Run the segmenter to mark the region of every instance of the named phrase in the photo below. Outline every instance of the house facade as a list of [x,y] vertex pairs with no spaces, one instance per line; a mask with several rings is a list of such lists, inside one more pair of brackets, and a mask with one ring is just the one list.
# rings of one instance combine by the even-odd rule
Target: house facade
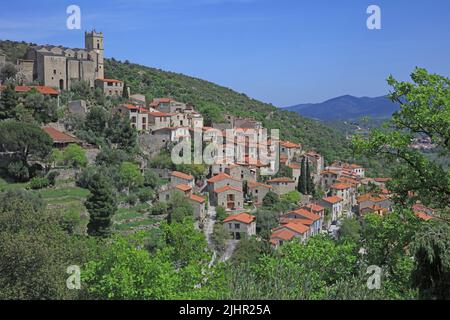
[[243,236],[247,236],[250,237],[256,235],[256,217],[247,213],[241,213],[239,214],[233,215],[226,218],[223,222],[225,229],[231,234],[233,239],[238,240],[242,239]]

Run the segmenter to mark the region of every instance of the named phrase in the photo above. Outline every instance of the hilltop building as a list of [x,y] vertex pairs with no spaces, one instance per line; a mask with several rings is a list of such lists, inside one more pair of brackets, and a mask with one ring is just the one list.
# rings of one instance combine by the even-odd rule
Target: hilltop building
[[91,87],[95,87],[95,79],[104,79],[104,38],[101,32],[92,31],[85,33],[85,49],[69,48],[59,46],[45,45],[33,46],[28,49],[25,59],[19,59],[16,64],[23,75],[26,82],[37,82],[41,85],[65,90],[70,89],[72,81],[86,81]]

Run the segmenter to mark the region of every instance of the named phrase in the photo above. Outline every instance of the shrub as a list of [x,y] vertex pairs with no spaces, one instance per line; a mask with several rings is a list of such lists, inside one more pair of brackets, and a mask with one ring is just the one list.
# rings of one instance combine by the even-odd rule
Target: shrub
[[36,190],[46,188],[50,185],[50,182],[48,178],[46,177],[36,177],[32,179],[31,179],[28,185],[28,188],[31,189]]
[[138,196],[135,194],[131,194],[127,196],[125,201],[130,205],[134,206],[138,201]]
[[28,181],[30,176],[29,173],[28,167],[22,162],[18,161],[14,162],[11,162],[8,166],[8,171],[9,175],[17,181],[22,181],[20,182]]
[[141,188],[137,194],[139,201],[143,203],[152,200],[153,196],[154,196],[154,192],[149,188]]
[[54,186],[56,182],[56,178],[60,175],[60,173],[55,171],[50,172],[47,176],[47,180],[48,178],[49,184],[50,186]]
[[151,212],[152,215],[159,215],[168,214],[168,207],[167,203],[163,202],[159,202],[155,204],[152,209]]

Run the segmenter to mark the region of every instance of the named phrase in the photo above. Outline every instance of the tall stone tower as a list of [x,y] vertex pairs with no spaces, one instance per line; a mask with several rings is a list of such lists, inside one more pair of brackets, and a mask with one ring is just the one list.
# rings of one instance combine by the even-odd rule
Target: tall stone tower
[[96,32],[94,29],[93,31],[85,33],[85,47],[87,51],[93,52],[93,58],[96,63],[96,79],[104,79],[104,38],[102,32]]

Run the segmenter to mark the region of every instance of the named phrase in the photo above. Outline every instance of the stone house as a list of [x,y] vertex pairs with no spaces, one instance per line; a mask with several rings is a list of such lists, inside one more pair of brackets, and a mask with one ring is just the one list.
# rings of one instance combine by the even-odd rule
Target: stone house
[[302,208],[289,212],[283,216],[283,219],[287,219],[287,221],[292,220],[290,219],[298,220],[298,222],[309,227],[309,235],[313,236],[321,232],[323,221],[323,217],[319,215],[309,211],[304,208]]
[[138,106],[133,105],[129,104],[124,104],[116,107],[116,112],[117,112],[129,118],[132,127],[138,131],[148,132],[149,128],[148,122],[149,118],[148,111],[145,109]]
[[332,196],[330,197],[325,197],[320,200],[320,205],[325,208],[329,208],[331,215],[331,221],[336,221],[342,217],[343,211],[343,199],[337,196]]
[[296,190],[296,186],[295,182],[296,181],[291,178],[283,177],[279,178],[275,178],[267,181],[267,184],[271,186],[274,192],[280,196]]
[[122,97],[123,95],[124,85],[123,81],[118,80],[114,79],[96,79],[95,82],[95,86],[96,88],[100,88],[104,94],[104,95],[109,96]]
[[194,212],[194,219],[195,219],[201,222],[204,222],[207,213],[206,210],[206,199],[200,196],[194,194],[190,194],[189,200],[193,208]]
[[250,168],[250,166],[246,165],[241,165],[233,164],[235,165],[230,165],[224,169],[226,174],[230,175],[233,179],[241,181],[256,181],[257,175],[257,174],[256,170]]
[[351,185],[343,183],[336,183],[331,186],[330,189],[333,196],[337,196],[343,199],[343,205],[347,210],[351,209],[355,204],[356,206],[356,191]]
[[195,184],[195,178],[191,175],[176,171],[172,171],[171,176],[171,182],[170,182],[172,186],[180,185],[181,184],[188,185],[192,188],[194,188]]
[[220,206],[224,208],[228,211],[238,211],[243,209],[244,200],[243,193],[242,189],[237,188],[232,186],[225,186],[214,190],[211,199],[211,203],[215,206]]
[[283,224],[279,227],[272,230],[272,233],[270,241],[274,247],[278,247],[284,244],[284,242],[289,241],[296,238],[303,242],[308,238],[309,234],[309,227],[304,225],[299,222],[290,221],[289,223]]
[[272,186],[265,184],[257,182],[248,182],[248,194],[252,196],[255,205],[259,205],[262,204],[264,198],[267,194],[272,188]]
[[184,196],[185,197],[190,197],[192,194],[192,187],[188,185],[182,184],[174,186],[170,184],[165,186],[164,186],[160,189],[158,194],[158,198],[160,202],[169,202],[172,198],[174,194],[180,194]]
[[384,195],[377,195],[368,193],[363,195],[362,195],[357,198],[358,211],[361,216],[369,212],[379,211],[383,209],[390,212],[394,202]]
[[297,186],[301,173],[301,166],[299,164],[295,163],[292,163],[287,166],[292,170],[292,176]]
[[165,113],[161,112],[157,111],[159,112],[148,112],[149,124],[150,129],[153,131],[168,127],[172,127],[171,122],[171,120],[172,114]]
[[322,181],[322,185],[324,189],[325,190],[329,190],[330,187],[334,184],[335,184],[340,175],[339,172],[331,170],[325,170],[321,172]]
[[280,158],[284,156],[286,160],[286,164],[288,164],[295,159],[300,156],[302,152],[302,148],[300,144],[298,144],[288,141],[280,141]]
[[256,235],[256,217],[247,213],[238,213],[240,214],[233,215],[226,218],[223,222],[225,229],[231,234],[233,239],[239,240],[245,235],[249,237]]

